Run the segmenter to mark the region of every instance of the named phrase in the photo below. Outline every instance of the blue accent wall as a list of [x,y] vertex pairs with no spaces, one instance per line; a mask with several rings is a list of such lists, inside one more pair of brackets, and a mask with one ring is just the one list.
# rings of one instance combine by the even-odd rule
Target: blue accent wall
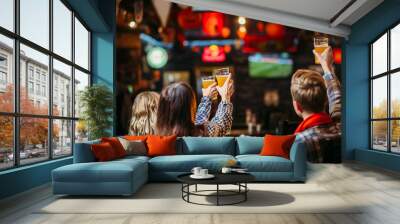
[[51,179],[51,171],[56,168],[62,166],[67,165],[72,163],[72,158],[70,157],[68,158],[60,159],[32,165],[22,167],[11,170],[4,171],[0,173],[0,180],[1,186],[0,195],[0,199],[22,192],[41,185],[48,183]]
[[[114,94],[115,64],[115,30],[116,25],[115,20],[115,0],[66,0],[89,27],[92,32],[92,36],[91,40],[92,46],[92,50],[91,54],[92,60],[92,79],[93,83],[102,83],[108,86]],[[54,160],[0,172],[0,199],[22,192],[47,183],[51,181],[51,171],[56,168],[62,166],[67,165],[72,163],[72,157],[62,159]],[[109,131],[113,131],[112,126]]]
[[351,27],[351,35],[344,45],[345,62],[342,67],[345,72],[344,85],[344,117],[343,121],[344,159],[353,159],[373,165],[379,166],[387,169],[396,170],[400,170],[400,157],[395,155],[369,150],[370,133],[369,116],[369,107],[370,103],[369,92],[369,44],[391,26],[400,21],[400,0],[386,0]]
[[[93,83],[100,83],[108,86],[113,93],[114,100],[113,103],[113,121],[117,120],[116,119],[116,103],[115,96],[116,98],[115,77],[115,65],[116,61],[115,52],[115,42],[116,24],[115,17],[116,19],[115,10],[116,4],[114,0],[110,0],[106,1],[98,0],[98,9],[102,14],[109,28],[109,32],[93,32],[91,40],[92,42],[92,69],[93,75],[92,79]],[[116,122],[113,122],[114,127],[110,127],[110,134],[115,136],[115,126]]]

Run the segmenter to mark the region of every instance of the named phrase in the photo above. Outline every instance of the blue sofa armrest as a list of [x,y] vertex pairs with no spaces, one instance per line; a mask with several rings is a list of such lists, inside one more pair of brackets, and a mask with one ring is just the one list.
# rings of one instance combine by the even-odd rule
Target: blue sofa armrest
[[95,162],[96,160],[91,150],[91,145],[100,143],[100,140],[93,140],[95,141],[91,141],[79,143],[75,143],[74,148],[73,159],[73,163],[78,163]]
[[306,144],[297,136],[291,148],[290,155],[290,159],[293,163],[294,169],[293,174],[294,172],[293,177],[295,181],[304,181],[306,180],[307,166],[307,151]]

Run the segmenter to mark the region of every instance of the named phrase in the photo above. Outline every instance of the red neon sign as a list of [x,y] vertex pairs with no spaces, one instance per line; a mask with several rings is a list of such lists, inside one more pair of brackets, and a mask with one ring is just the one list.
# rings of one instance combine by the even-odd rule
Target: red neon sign
[[208,47],[205,47],[202,54],[202,61],[205,62],[222,62],[226,60],[226,55],[224,51],[224,48],[216,45],[212,45]]

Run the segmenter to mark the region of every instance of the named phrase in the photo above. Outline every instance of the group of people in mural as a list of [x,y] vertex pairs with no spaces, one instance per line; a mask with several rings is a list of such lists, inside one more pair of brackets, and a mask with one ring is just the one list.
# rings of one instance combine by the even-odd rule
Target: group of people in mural
[[[132,108],[132,114],[129,131],[131,135],[150,135],[148,134],[187,136],[206,136],[215,137],[229,134],[233,120],[233,105],[231,101],[234,90],[234,82],[230,73],[228,78],[222,86],[214,84],[202,89],[202,95],[199,105],[197,105],[195,93],[191,86],[183,82],[174,83],[167,86],[159,93],[149,91],[140,93],[135,99]],[[324,73],[323,75],[312,70],[300,69],[295,72],[292,77],[290,91],[291,91],[293,107],[296,113],[302,120],[293,134],[297,135],[298,140],[306,142],[307,148],[307,156],[309,161],[314,162],[340,161],[341,111],[341,99],[340,84],[334,73],[332,51],[330,47],[321,53],[314,51],[314,55],[319,61]],[[212,105],[217,93],[221,99],[216,110],[215,115],[211,117]],[[332,146],[338,146],[335,151]]]

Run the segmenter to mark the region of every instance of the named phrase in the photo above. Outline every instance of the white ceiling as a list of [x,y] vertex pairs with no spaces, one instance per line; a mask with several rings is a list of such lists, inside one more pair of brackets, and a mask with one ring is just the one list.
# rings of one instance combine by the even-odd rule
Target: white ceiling
[[348,3],[351,1],[349,0],[251,0],[247,1],[239,0],[226,0],[224,1],[239,3],[243,3],[257,7],[261,7],[267,9],[271,9],[290,13],[319,19],[323,19],[328,21]]
[[[254,19],[269,22],[277,23],[288,26],[319,32],[345,37],[351,33],[350,26],[382,2],[384,0],[169,0],[169,1],[192,6],[239,16],[243,16]],[[344,8],[351,3],[350,7],[338,14]]]

